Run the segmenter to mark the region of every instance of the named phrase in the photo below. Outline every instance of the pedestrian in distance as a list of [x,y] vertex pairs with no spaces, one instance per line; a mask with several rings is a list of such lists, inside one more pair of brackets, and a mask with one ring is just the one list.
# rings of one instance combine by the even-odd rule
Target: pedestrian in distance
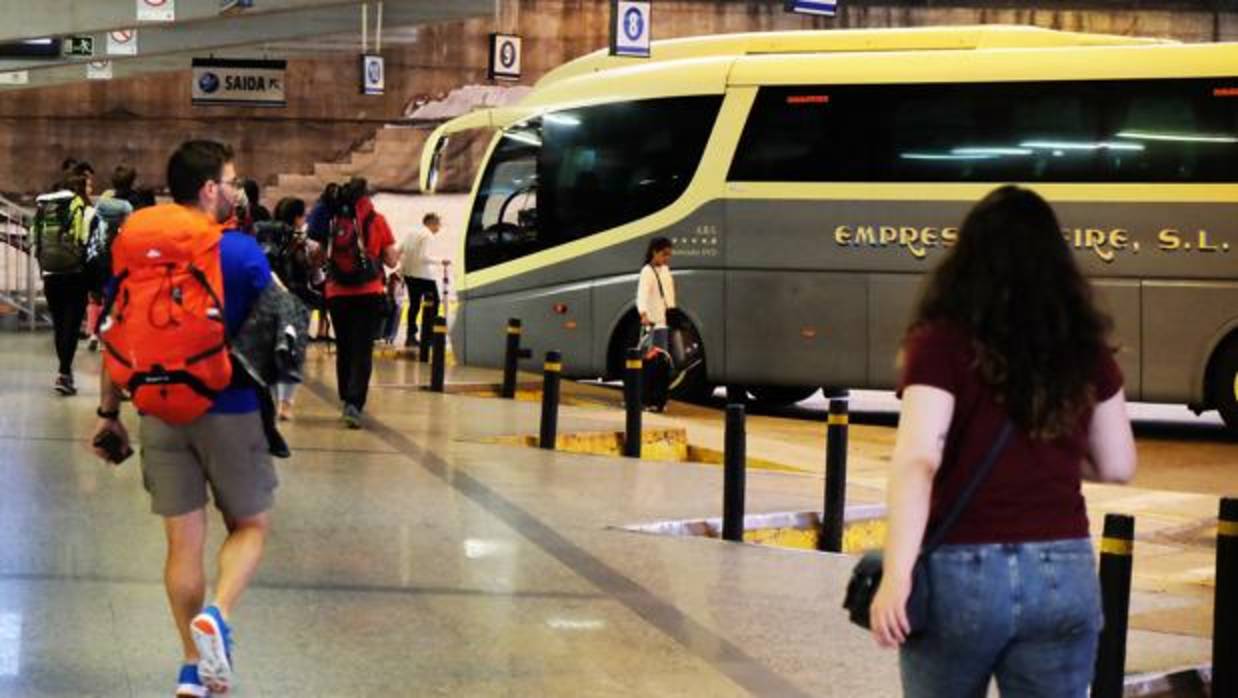
[[[228,693],[233,681],[233,613],[262,560],[277,480],[259,412],[259,396],[239,367],[233,372],[225,337],[236,334],[271,279],[270,267],[255,239],[238,231],[222,232],[241,195],[231,149],[213,141],[192,141],[182,144],[168,160],[167,182],[174,202],[145,208],[131,215],[113,244],[114,278],[109,286],[101,335],[105,349],[97,423],[92,443],[97,456],[116,464],[132,453],[129,434],[120,420],[121,388],[125,389],[139,412],[142,480],[150,496],[152,512],[162,518],[167,544],[164,577],[167,595],[183,653],[175,695],[195,697]],[[208,489],[229,533],[218,552],[218,575],[211,603],[206,604],[205,553]],[[162,366],[185,366],[184,370],[166,371]]]
[[642,354],[644,359],[643,402],[645,409],[654,412],[663,412],[667,401],[673,366],[670,342],[669,314],[677,308],[674,281],[670,269],[670,264],[673,248],[671,241],[664,237],[656,237],[649,242],[639,277],[636,298],[636,306],[640,317]]
[[70,396],[77,393],[73,373],[73,364],[86,313],[91,282],[86,265],[86,249],[93,212],[90,199],[92,181],[84,174],[70,174],[61,184],[62,188],[37,197],[33,233],[34,256],[39,265],[53,327],[54,343],[58,366],[53,388],[59,395]]
[[[418,311],[430,313],[430,317],[437,317],[440,301],[436,275],[441,261],[432,254],[433,239],[441,229],[441,219],[437,213],[429,212],[423,217],[422,227],[409,232],[401,240],[401,273],[409,298],[407,330],[405,347],[418,347]],[[423,307],[423,300],[429,300],[428,304]],[[422,336],[422,342],[430,339]]]
[[[870,607],[871,632],[879,646],[898,649],[904,695],[913,698],[984,696],[993,677],[1002,696],[1082,698],[1088,694],[1102,621],[1100,595],[1081,481],[1126,482],[1134,475],[1135,453],[1120,372],[1108,336],[1111,321],[1097,309],[1091,287],[1080,272],[1050,205],[1030,190],[1007,185],[989,194],[966,215],[956,244],[931,275],[902,345],[900,389],[902,406],[888,485],[888,527],[882,580]],[[979,483],[935,551],[917,563],[926,536],[936,541],[942,520],[971,482]],[[914,578],[931,580],[926,602],[909,607]]]
[[397,267],[400,259],[400,251],[385,217],[376,210],[367,190],[367,181],[357,178],[340,189],[339,202],[325,248],[328,277],[326,288],[327,305],[336,334],[336,371],[338,395],[342,404],[342,419],[348,428],[359,429],[367,397],[373,362],[373,345],[384,317],[383,311],[385,296],[384,267]]

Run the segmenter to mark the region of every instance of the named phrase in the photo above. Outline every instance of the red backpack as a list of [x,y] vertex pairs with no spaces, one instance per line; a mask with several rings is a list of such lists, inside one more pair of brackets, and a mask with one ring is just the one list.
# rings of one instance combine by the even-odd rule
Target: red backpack
[[194,421],[209,409],[218,393],[229,385],[232,375],[223,305],[223,283],[219,248],[223,229],[203,213],[174,203],[142,209],[129,218],[111,247],[116,285],[105,309],[100,336],[105,349],[104,364],[114,383],[129,390],[136,409],[175,426]]
[[361,286],[381,278],[382,265],[378,260],[370,256],[368,249],[370,231],[377,214],[371,210],[360,224],[353,215],[339,215],[333,220],[330,236],[328,240],[328,271],[331,279],[340,286],[352,287]]

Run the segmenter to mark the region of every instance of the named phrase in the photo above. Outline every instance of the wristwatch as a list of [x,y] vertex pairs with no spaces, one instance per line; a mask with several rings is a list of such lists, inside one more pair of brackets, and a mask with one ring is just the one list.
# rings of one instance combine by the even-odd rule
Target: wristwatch
[[118,420],[120,413],[119,407],[110,411],[106,411],[101,407],[97,407],[96,413],[99,418],[110,420]]

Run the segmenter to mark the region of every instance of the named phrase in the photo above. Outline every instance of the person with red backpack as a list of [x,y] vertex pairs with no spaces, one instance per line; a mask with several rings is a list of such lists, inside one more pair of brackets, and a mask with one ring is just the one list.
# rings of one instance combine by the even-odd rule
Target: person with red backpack
[[[241,194],[229,147],[209,140],[183,143],[168,161],[168,185],[175,203],[141,209],[129,217],[112,244],[113,277],[109,284],[100,336],[105,358],[93,452],[110,463],[118,463],[131,454],[130,438],[119,418],[122,389],[129,394],[140,415],[143,482],[151,497],[153,513],[162,516],[168,545],[164,579],[171,609],[183,645],[184,661],[178,676],[177,695],[197,697],[228,692],[232,677],[231,611],[258,568],[263,552],[277,479],[259,412],[259,396],[240,368],[234,371],[229,354],[229,337],[236,334],[272,277],[270,267],[258,242],[240,231],[223,231]],[[218,554],[219,572],[213,602],[204,607],[206,580],[203,561],[207,523],[208,486],[229,532]]]
[[349,428],[361,429],[361,416],[366,402],[372,369],[373,345],[384,317],[385,282],[384,267],[394,267],[399,263],[400,252],[386,218],[376,211],[367,191],[367,180],[355,178],[341,188],[335,215],[324,246],[328,271],[326,289],[327,305],[336,334],[336,369],[338,394],[343,406],[342,418]]

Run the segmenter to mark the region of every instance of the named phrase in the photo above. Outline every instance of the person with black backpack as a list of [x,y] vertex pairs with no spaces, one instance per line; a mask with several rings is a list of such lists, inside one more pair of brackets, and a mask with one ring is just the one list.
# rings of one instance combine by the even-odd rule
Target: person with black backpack
[[45,293],[52,318],[58,367],[54,388],[57,393],[68,396],[76,394],[72,368],[82,324],[85,317],[90,280],[86,271],[85,256],[90,214],[90,179],[83,174],[71,174],[66,179],[62,189],[39,196],[36,200],[36,213],[32,229],[35,257],[41,269]]
[[400,253],[393,234],[384,216],[376,211],[367,191],[367,180],[355,178],[341,188],[338,204],[325,245],[325,254],[328,271],[326,288],[327,306],[336,334],[336,369],[338,394],[343,406],[342,418],[349,428],[361,429],[361,415],[366,402],[372,369],[373,344],[382,321],[385,295],[384,266],[393,267],[399,263]]

